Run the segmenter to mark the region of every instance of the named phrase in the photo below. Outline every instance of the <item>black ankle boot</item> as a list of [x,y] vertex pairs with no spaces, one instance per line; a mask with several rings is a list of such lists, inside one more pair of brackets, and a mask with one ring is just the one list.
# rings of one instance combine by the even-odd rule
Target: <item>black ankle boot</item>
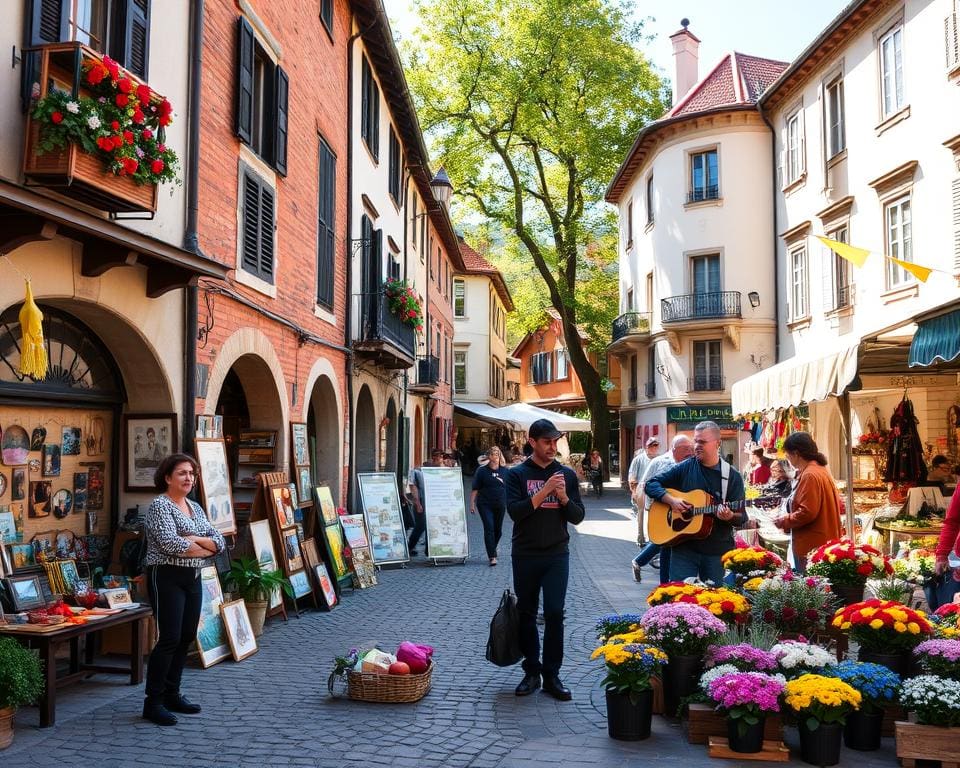
[[177,724],[178,720],[166,707],[160,699],[147,698],[144,703],[142,717],[158,725],[165,726],[171,726]]
[[191,702],[186,697],[178,693],[176,694],[169,694],[165,695],[163,703],[167,709],[173,712],[185,714],[196,714],[201,712],[201,706]]

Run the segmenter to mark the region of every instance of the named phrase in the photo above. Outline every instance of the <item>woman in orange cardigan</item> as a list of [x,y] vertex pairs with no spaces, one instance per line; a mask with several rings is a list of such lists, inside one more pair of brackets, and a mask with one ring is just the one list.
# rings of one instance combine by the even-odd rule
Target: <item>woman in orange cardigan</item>
[[789,513],[774,520],[776,526],[791,533],[794,567],[801,572],[805,572],[807,553],[829,541],[841,538],[841,513],[840,498],[833,479],[827,467],[827,459],[819,450],[811,436],[805,432],[796,432],[787,437],[784,444],[784,450],[788,459],[798,472],[796,486],[792,497],[788,502]]

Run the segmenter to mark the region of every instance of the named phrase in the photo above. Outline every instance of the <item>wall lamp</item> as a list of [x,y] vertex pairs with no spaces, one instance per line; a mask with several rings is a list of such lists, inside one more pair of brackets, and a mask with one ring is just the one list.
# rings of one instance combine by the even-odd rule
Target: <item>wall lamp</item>
[[750,305],[753,309],[758,308],[760,304],[760,299],[758,291],[751,291],[747,294]]

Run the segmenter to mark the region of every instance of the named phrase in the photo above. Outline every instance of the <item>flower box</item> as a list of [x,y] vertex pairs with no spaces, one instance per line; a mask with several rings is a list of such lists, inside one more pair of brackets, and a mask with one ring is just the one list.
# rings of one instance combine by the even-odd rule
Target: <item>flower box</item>
[[883,706],[883,711],[884,715],[881,727],[881,735],[885,737],[891,737],[895,736],[895,725],[897,721],[907,721],[907,712],[903,707],[898,704],[891,704]]
[[[82,145],[71,142],[59,148],[38,153],[41,143],[41,122],[34,117],[32,107],[26,119],[23,173],[27,184],[49,188],[64,196],[99,210],[111,213],[155,213],[157,206],[158,185],[154,183],[138,183],[129,175],[119,175],[109,170],[101,154],[86,151]],[[100,54],[78,43],[59,43],[39,47],[39,89],[33,93],[39,101],[52,92],[72,93],[83,64],[103,61]],[[75,93],[75,99],[91,98],[96,95],[82,84]],[[123,76],[136,88],[145,84],[124,71]]]
[[[726,717],[716,711],[709,704],[691,703],[688,709],[688,716],[686,723],[687,738],[690,744],[707,744],[710,737],[727,737],[727,730]],[[764,730],[764,741],[782,742],[783,738],[783,724],[781,715],[766,715]]]
[[904,768],[914,768],[917,760],[940,761],[942,768],[960,765],[960,727],[941,727],[901,721],[897,721],[895,725],[896,753]]

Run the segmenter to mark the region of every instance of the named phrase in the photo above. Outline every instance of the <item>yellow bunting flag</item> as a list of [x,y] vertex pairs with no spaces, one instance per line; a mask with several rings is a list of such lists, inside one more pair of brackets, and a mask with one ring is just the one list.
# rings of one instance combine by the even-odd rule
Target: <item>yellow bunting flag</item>
[[42,323],[43,315],[33,298],[31,283],[27,279],[24,305],[19,312],[19,319],[22,335],[19,370],[21,374],[40,380],[46,377],[48,365],[47,354],[44,343]]
[[849,261],[858,267],[862,267],[870,253],[870,251],[852,246],[829,238],[823,237],[818,235],[816,238],[833,251],[839,256]]
[[887,255],[886,258],[895,263],[908,272],[914,275],[919,280],[925,284],[930,275],[934,270],[914,263],[897,259]]

